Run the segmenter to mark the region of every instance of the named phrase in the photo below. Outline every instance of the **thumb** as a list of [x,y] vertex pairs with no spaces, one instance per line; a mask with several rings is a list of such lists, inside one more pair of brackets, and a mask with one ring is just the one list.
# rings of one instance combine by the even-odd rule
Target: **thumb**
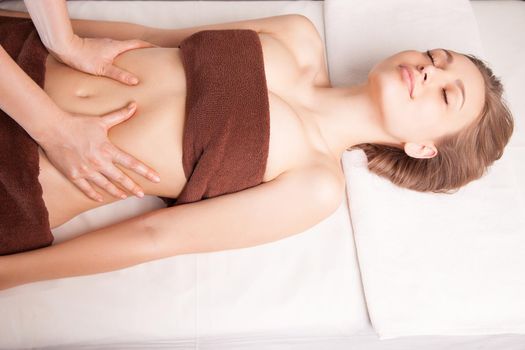
[[106,128],[106,130],[128,119],[133,115],[136,110],[137,103],[131,102],[126,106],[110,113],[103,115],[101,119]]
[[138,83],[138,78],[129,72],[126,71],[112,64],[109,64],[102,75],[113,79],[125,84],[130,85],[134,85]]

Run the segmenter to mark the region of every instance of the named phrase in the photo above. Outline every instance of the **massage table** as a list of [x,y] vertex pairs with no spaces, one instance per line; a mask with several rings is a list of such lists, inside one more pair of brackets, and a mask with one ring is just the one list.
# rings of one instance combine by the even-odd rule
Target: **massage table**
[[[525,350],[525,218],[525,102],[523,95],[525,48],[521,33],[525,32],[525,1],[412,0],[327,0],[323,1],[67,1],[71,18],[125,21],[168,29],[293,13],[303,14],[314,23],[324,42],[331,81],[334,86],[361,82],[374,63],[400,50],[440,47],[474,53],[487,60],[505,85],[505,94],[515,118],[515,131],[502,157],[485,177],[470,184],[452,196],[416,193],[396,187],[367,170],[363,151],[346,151],[341,162],[346,178],[346,196],[337,211],[311,229],[278,241],[248,248],[171,257],[105,273],[31,283],[0,292],[0,349],[158,349],[327,349],[392,350],[396,349],[455,350],[492,349]],[[85,212],[53,230],[56,244],[99,228],[165,206],[159,198],[147,195],[144,199],[134,197]],[[22,1],[0,1],[0,9],[26,10]]]

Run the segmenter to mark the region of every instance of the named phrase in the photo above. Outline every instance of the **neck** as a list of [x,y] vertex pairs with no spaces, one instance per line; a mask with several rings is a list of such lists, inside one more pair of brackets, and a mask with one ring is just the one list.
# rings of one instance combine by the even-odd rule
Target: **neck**
[[347,148],[363,143],[370,143],[383,144],[402,147],[401,143],[390,136],[383,129],[381,116],[368,85],[367,83],[347,87],[315,87],[310,100],[313,119],[319,130],[321,136],[334,158],[340,159]]

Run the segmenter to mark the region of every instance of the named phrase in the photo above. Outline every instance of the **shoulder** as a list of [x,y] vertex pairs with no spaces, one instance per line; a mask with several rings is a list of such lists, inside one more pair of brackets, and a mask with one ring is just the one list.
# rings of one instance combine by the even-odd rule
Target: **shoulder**
[[324,53],[324,44],[318,31],[314,23],[306,16],[298,14],[292,14],[281,16],[280,26],[269,26],[261,29],[259,33],[268,34],[278,40],[293,53],[299,65],[304,67],[318,64],[320,54]]
[[340,204],[344,197],[345,189],[345,183],[344,178],[339,175],[337,171],[323,163],[316,163],[307,166],[290,170],[285,172],[276,178],[274,181],[280,181],[283,188],[289,188],[291,192],[299,198],[304,198],[306,193],[306,197],[324,206],[328,212],[333,212]]
[[282,43],[293,55],[299,67],[305,71],[313,71],[313,84],[319,86],[330,86],[328,74],[328,70],[325,52],[325,46],[321,36],[315,24],[308,17],[298,14],[289,14],[291,15],[279,16],[281,18],[279,26],[269,26],[261,29],[260,32],[271,36]]
[[291,35],[295,40],[300,42],[309,44],[314,46],[314,48],[320,48],[323,44],[321,36],[316,26],[313,21],[306,16],[299,14],[291,14],[286,16],[286,26],[288,30],[286,32],[274,33],[278,36],[288,34],[289,38]]

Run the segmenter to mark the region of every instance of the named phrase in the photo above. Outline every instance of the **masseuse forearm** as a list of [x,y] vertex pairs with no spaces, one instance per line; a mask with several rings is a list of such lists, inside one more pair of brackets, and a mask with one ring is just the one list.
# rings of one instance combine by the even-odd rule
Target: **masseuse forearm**
[[45,46],[56,53],[60,54],[66,51],[73,37],[73,32],[65,0],[25,0],[24,2],[42,41]]
[[48,95],[18,66],[4,49],[0,45],[0,97],[0,108],[10,116],[21,126],[25,129],[30,136],[38,142],[42,141],[49,134],[51,125],[57,125],[64,116],[64,111],[54,103]]
[[14,286],[38,281],[100,273],[121,269],[160,258],[152,228],[148,221],[148,213],[129,219],[123,222],[81,235],[70,240],[35,250],[0,257],[1,269]]

